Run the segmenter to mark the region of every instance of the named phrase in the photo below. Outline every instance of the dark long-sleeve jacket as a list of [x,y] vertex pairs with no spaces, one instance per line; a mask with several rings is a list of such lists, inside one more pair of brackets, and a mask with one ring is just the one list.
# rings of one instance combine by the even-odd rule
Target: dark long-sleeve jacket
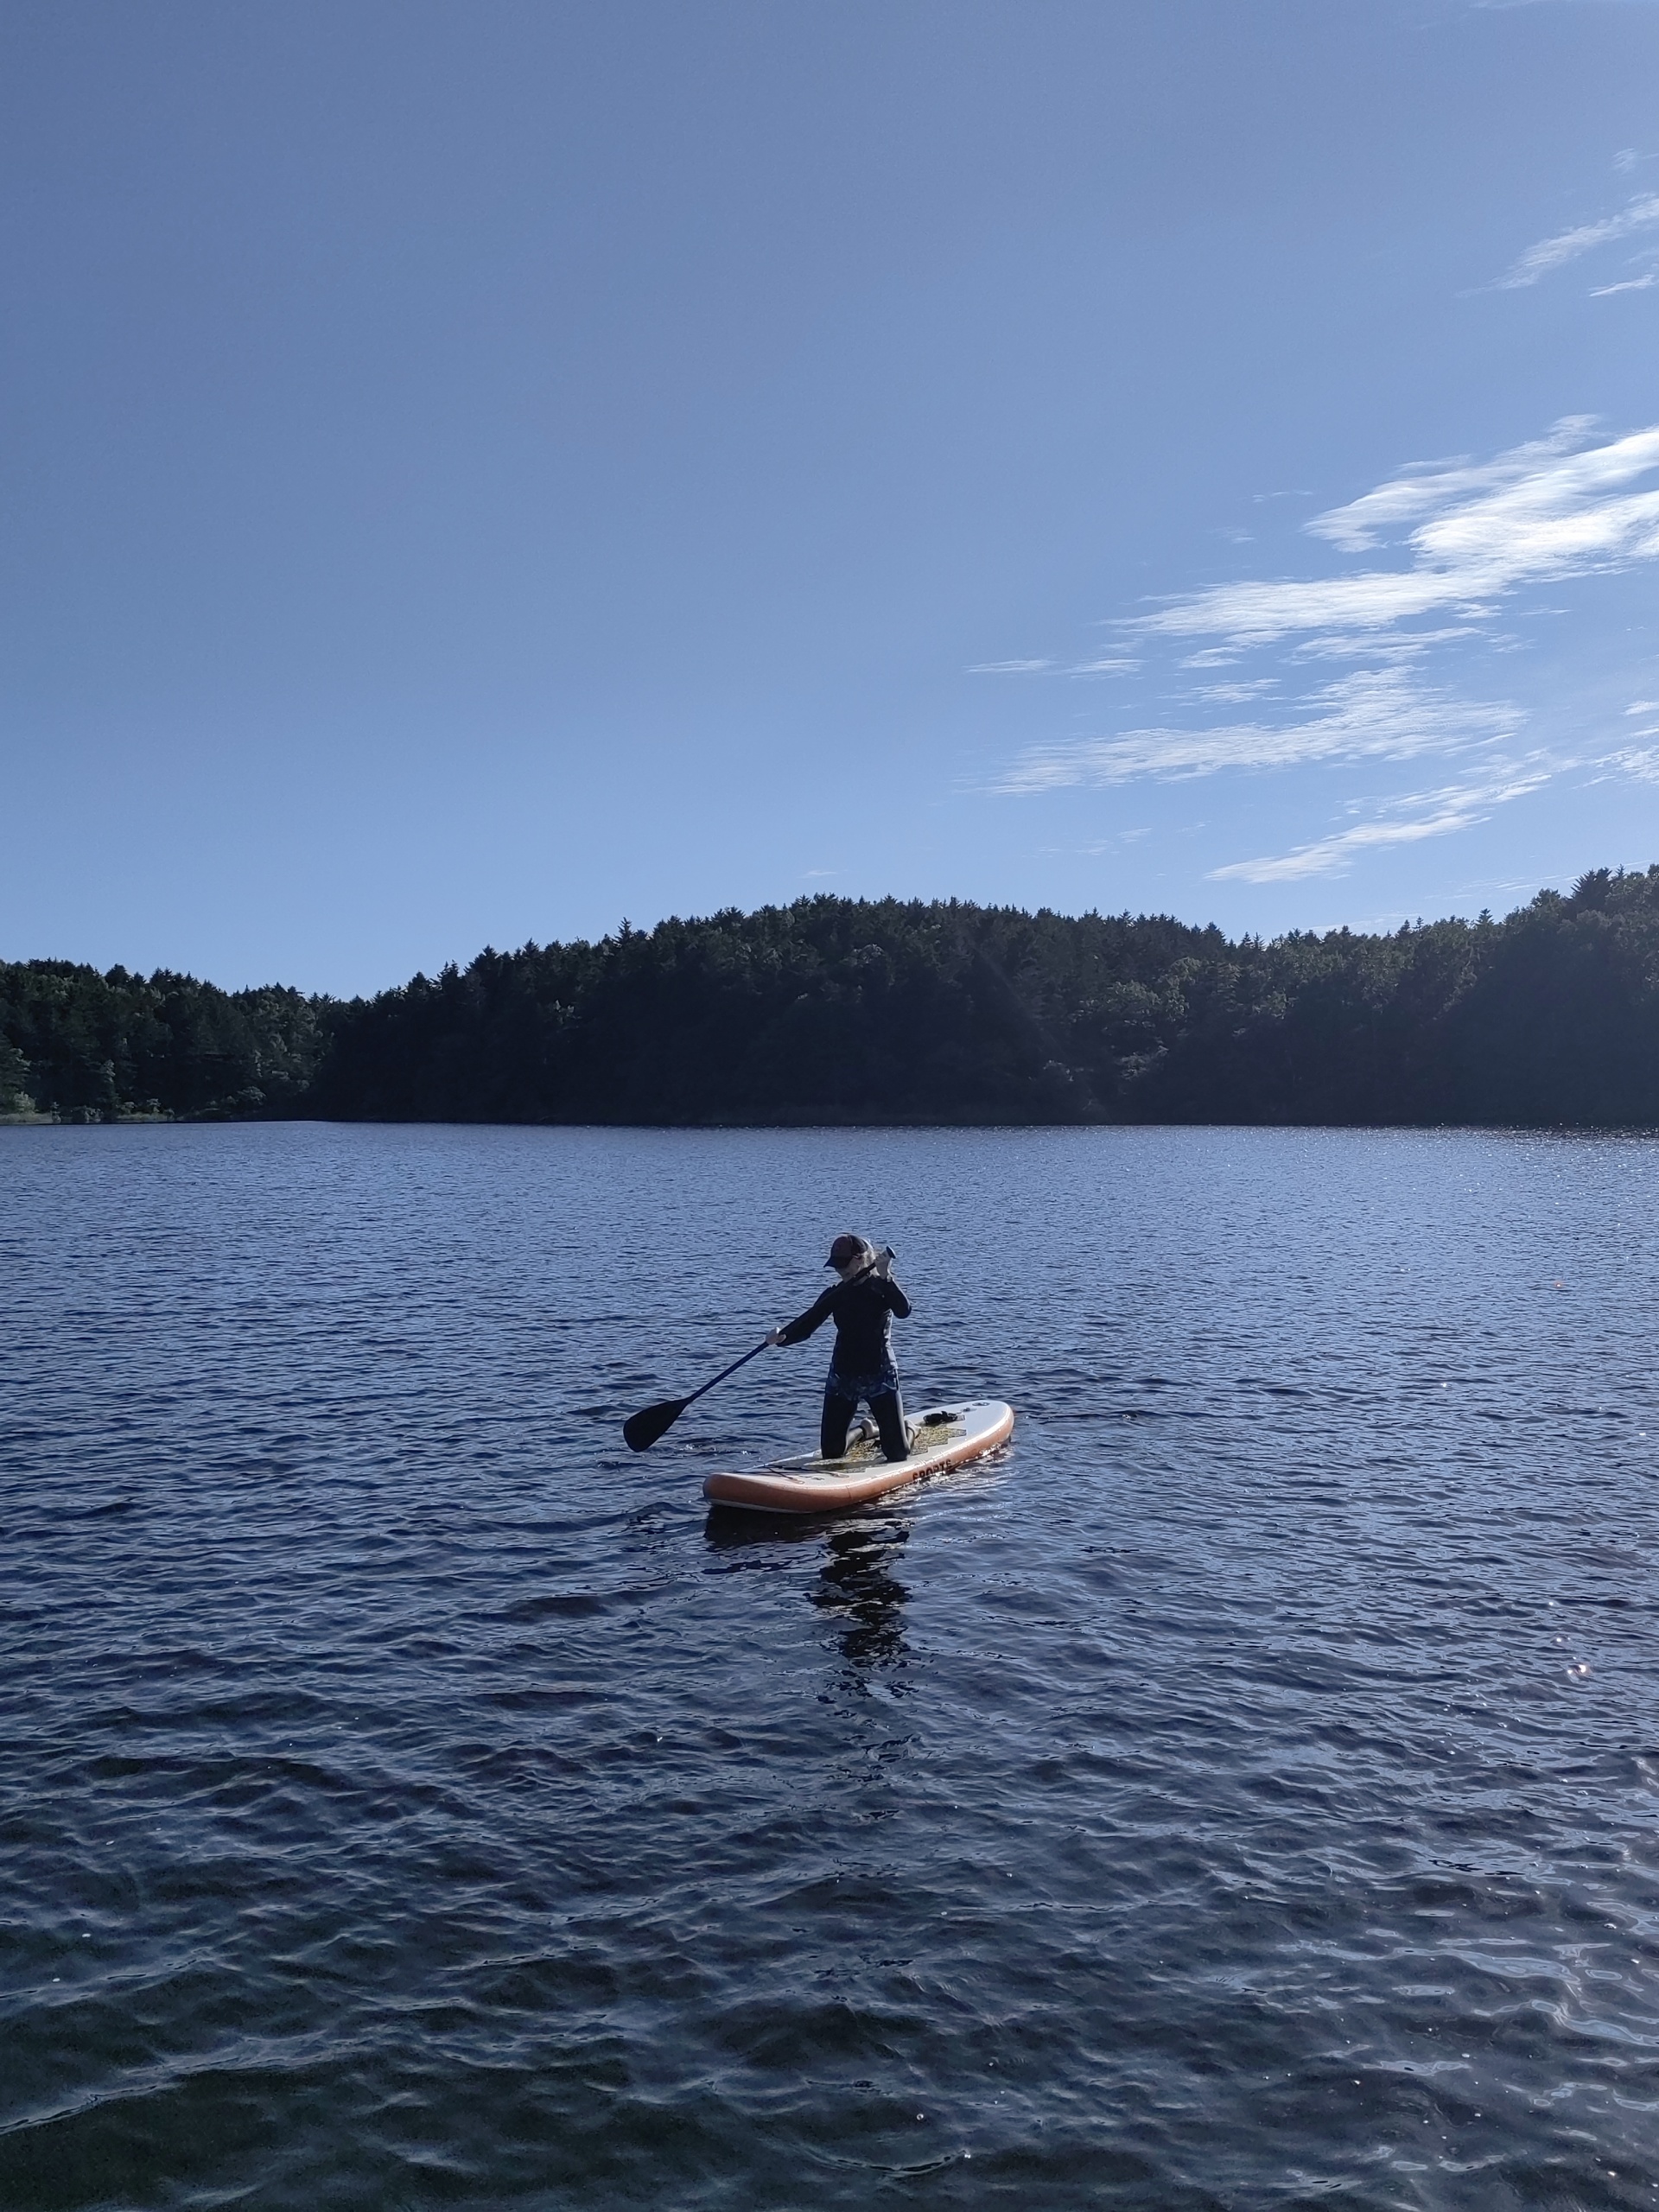
[[785,1344],[802,1342],[832,1317],[837,1327],[831,1364],[839,1374],[854,1377],[878,1374],[891,1366],[890,1318],[908,1318],[912,1305],[895,1281],[871,1274],[852,1281],[832,1284],[808,1310],[782,1329],[780,1341]]

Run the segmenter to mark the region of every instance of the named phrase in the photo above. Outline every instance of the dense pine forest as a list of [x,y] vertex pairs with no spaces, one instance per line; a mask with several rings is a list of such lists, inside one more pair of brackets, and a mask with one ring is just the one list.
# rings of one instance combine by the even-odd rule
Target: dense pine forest
[[232,993],[163,970],[147,977],[48,960],[0,964],[0,1113],[72,1121],[268,1117],[665,1124],[1200,1122],[1659,1126],[1659,869],[1586,874],[1567,896],[1548,891],[1505,919],[1443,920],[1375,937],[1343,931],[1236,941],[1162,917],[1065,916],[957,904],[811,899],[745,916],[734,911],[583,943],[494,952],[362,1001],[340,1001],[275,988]]

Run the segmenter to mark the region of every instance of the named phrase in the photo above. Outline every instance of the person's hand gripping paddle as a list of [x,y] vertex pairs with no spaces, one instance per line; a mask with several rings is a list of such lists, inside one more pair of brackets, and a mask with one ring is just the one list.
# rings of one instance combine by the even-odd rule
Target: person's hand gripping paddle
[[[646,1451],[660,1439],[687,1408],[777,1341],[779,1332],[772,1331],[754,1347],[695,1391],[681,1398],[657,1402],[632,1414],[624,1424],[623,1433],[629,1448],[638,1452]],[[849,1280],[855,1282],[874,1270],[877,1262],[874,1262]]]

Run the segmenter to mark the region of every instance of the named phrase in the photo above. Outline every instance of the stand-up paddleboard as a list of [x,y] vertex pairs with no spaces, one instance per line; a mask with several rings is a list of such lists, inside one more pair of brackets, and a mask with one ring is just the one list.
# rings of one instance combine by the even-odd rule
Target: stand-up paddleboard
[[815,1453],[782,1459],[751,1471],[711,1473],[703,1484],[704,1497],[716,1503],[772,1513],[820,1513],[861,1505],[898,1487],[980,1458],[1003,1443],[1013,1431],[1014,1408],[1002,1402],[983,1401],[933,1409],[910,1419],[911,1453],[904,1462],[887,1462],[869,1424],[841,1459],[826,1460]]

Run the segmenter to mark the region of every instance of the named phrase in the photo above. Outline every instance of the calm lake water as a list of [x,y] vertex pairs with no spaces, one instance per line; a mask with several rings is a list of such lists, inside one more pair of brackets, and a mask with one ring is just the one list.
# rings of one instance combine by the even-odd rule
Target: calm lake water
[[[831,2207],[1603,2207],[1659,2203],[1659,1145],[1640,1139],[1251,1131],[649,1133],[306,1126],[0,1130],[0,1519],[5,1561],[0,1707],[0,2205],[21,2208]],[[703,1472],[812,1439],[827,1342],[766,1355],[636,1459],[619,1436],[627,1411],[701,1381],[816,1294],[829,1236],[849,1225],[893,1242],[916,1315],[895,1332],[909,1399],[1004,1395],[1020,1416],[1006,1454],[841,1523],[721,1525],[699,1499]]]

